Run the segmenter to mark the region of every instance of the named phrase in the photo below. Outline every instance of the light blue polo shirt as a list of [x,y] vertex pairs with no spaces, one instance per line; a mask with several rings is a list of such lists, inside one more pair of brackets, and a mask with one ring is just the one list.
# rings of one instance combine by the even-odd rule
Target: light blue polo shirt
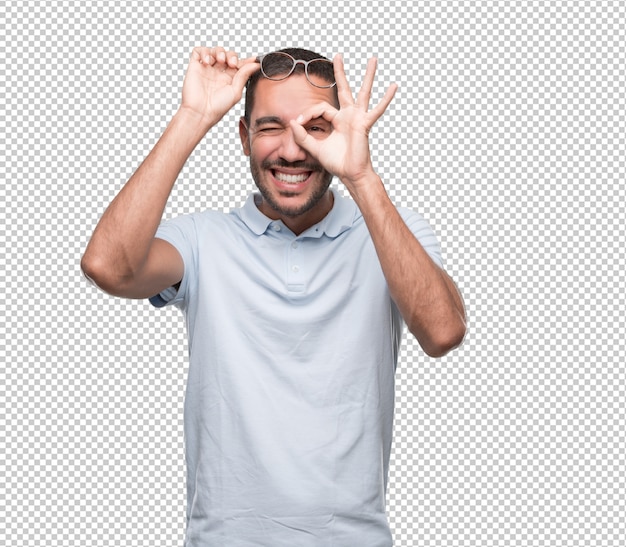
[[[176,246],[184,261],[184,275],[178,293],[172,289],[150,299],[155,306],[174,304],[184,312],[188,330],[190,359],[185,408],[185,429],[188,493],[186,546],[271,547],[313,547],[336,546],[390,547],[392,540],[385,512],[385,495],[391,446],[394,403],[394,375],[403,326],[401,316],[392,300],[365,222],[354,202],[334,191],[334,206],[326,218],[297,237],[280,221],[273,221],[259,212],[252,194],[243,207],[228,214],[208,211],[163,222],[156,235]],[[401,208],[402,217],[435,262],[441,266],[440,248],[432,231],[420,214]]]

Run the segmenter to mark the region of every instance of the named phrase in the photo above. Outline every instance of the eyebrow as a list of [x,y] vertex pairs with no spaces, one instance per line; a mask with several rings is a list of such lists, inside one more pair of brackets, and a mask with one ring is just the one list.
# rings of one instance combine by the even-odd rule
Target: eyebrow
[[271,124],[277,124],[282,125],[283,123],[282,119],[276,116],[266,116],[256,119],[255,122],[254,127],[256,128],[262,125]]

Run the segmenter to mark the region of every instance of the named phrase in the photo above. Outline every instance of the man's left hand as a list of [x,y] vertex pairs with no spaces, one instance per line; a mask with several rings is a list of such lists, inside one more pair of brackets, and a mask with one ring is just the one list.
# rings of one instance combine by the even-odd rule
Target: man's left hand
[[[323,167],[341,180],[352,194],[357,193],[364,183],[372,180],[373,169],[370,154],[368,136],[372,127],[385,111],[393,98],[398,87],[395,83],[390,85],[380,102],[370,110],[369,105],[377,64],[377,58],[372,58],[368,61],[366,73],[355,101],[346,77],[342,56],[336,55],[333,61],[340,108],[336,108],[328,102],[322,102],[310,108],[290,123],[297,144],[309,152]],[[308,133],[305,128],[310,121],[321,117],[332,125],[332,131],[326,139],[319,139]]]

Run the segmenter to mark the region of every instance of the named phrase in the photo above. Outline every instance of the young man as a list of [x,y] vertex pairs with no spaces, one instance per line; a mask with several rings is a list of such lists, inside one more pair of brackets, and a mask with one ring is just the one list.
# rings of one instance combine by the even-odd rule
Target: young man
[[[339,55],[331,62],[307,50],[293,49],[244,60],[222,48],[194,48],[183,86],[182,105],[151,153],[110,205],[95,230],[81,263],[84,273],[111,295],[150,299],[156,305],[174,304],[186,314],[190,359],[185,414],[188,485],[186,546],[391,546],[392,540],[385,514],[385,496],[392,432],[395,369],[403,320],[429,356],[441,356],[462,342],[465,331],[464,305],[454,284],[442,269],[438,242],[420,215],[394,207],[372,166],[367,134],[393,98],[397,87],[392,84],[378,105],[368,109],[377,61],[369,61],[360,92],[354,100]],[[162,212],[181,167],[204,135],[240,100],[247,82],[246,113],[240,122],[240,138],[259,192],[251,196],[242,208],[227,214],[208,211],[161,223]],[[353,199],[345,199],[329,187],[334,176],[344,184]]]

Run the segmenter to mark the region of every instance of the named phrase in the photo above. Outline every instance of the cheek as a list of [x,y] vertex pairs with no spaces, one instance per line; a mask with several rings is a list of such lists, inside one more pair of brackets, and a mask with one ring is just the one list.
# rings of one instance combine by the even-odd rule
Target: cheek
[[264,137],[262,138],[257,138],[252,140],[250,149],[251,155],[258,160],[262,160],[271,157],[275,153],[278,148],[278,143],[277,145],[276,139],[272,139],[271,137]]

